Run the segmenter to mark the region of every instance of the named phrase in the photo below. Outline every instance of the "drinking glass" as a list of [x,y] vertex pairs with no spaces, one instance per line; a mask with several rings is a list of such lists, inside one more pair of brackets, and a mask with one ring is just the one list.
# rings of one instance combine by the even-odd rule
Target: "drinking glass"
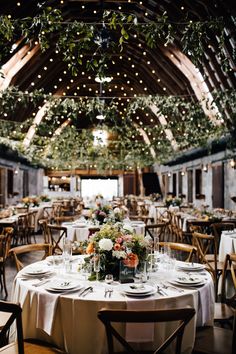
[[69,239],[65,238],[64,237],[63,244],[63,252],[62,254],[64,263],[65,271],[65,272],[69,272],[71,267],[71,263],[72,251],[72,243]]
[[147,282],[147,262],[145,261],[141,262],[139,262],[138,266],[136,268],[135,277],[138,281],[142,283]]
[[85,280],[88,280],[91,275],[92,271],[92,264],[90,263],[86,263],[84,264],[82,270],[83,268],[83,274],[85,278]]
[[101,265],[100,262],[100,256],[99,254],[95,254],[94,257],[94,271],[96,274],[96,280],[98,283],[99,279],[99,274]]
[[107,274],[105,277],[105,281],[107,284],[111,284],[113,281],[113,275],[111,274]]

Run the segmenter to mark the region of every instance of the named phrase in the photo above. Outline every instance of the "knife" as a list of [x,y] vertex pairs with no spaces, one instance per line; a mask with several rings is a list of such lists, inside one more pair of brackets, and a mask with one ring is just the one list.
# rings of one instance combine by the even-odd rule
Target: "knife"
[[90,292],[94,289],[90,286],[90,287],[85,288],[83,292],[82,290],[82,293],[79,294],[79,296],[84,297]]
[[47,280],[43,280],[35,284],[31,284],[33,285],[31,286],[38,287],[45,284],[50,281],[52,280],[50,279],[45,279]]

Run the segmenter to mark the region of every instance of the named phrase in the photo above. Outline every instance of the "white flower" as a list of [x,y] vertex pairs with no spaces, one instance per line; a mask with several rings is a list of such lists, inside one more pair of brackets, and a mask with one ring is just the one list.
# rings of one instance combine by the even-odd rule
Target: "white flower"
[[133,227],[128,224],[125,223],[123,226],[123,228],[124,230],[129,232],[132,233],[133,231]]
[[114,257],[118,259],[122,259],[121,258],[125,259],[126,257],[127,256],[125,251],[117,251],[113,250],[112,255]]
[[99,248],[102,250],[108,251],[112,250],[113,246],[113,243],[111,239],[104,238],[100,240],[99,243]]
[[116,207],[116,209],[115,207],[113,211],[114,213],[115,214],[119,214],[121,212],[120,208]]

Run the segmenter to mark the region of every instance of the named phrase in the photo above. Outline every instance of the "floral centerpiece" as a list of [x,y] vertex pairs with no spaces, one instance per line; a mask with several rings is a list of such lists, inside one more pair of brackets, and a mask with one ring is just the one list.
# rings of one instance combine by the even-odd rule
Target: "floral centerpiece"
[[23,198],[21,199],[23,200],[21,200],[24,205],[24,206],[28,208],[30,205],[35,206],[39,206],[40,200],[38,197],[28,196]]
[[106,274],[111,273],[115,279],[119,279],[119,265],[122,260],[125,266],[133,268],[137,267],[140,262],[146,259],[148,243],[141,235],[132,234],[128,229],[124,230],[120,224],[104,224],[100,231],[95,233],[89,240],[86,251],[89,256],[85,260],[85,262],[90,262],[93,258],[95,254],[99,254],[101,263],[100,274],[100,279],[104,278]]
[[101,205],[96,208],[92,209],[91,208],[90,214],[91,220],[95,222],[95,223],[97,222],[101,225],[106,222],[109,216],[110,211],[111,213],[112,207],[108,205],[101,206]]
[[182,202],[183,201],[179,198],[170,196],[166,198],[165,201],[165,205],[166,207],[175,206],[180,206]]
[[122,222],[126,216],[127,218],[129,213],[129,212],[127,207],[123,205],[124,206],[118,207],[113,208],[115,209],[110,210],[107,220],[109,222],[115,223],[118,222]]
[[52,200],[47,196],[49,195],[42,195],[41,194],[40,199],[42,202],[48,202]]

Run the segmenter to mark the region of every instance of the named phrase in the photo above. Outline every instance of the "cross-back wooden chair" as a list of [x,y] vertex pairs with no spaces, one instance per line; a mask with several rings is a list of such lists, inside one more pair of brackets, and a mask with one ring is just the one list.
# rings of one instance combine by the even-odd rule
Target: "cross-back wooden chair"
[[30,244],[28,245],[24,245],[16,247],[10,249],[9,254],[10,255],[13,257],[16,266],[17,272],[21,270],[24,266],[23,262],[19,258],[20,255],[27,254],[31,252],[35,252],[44,251],[42,258],[40,253],[41,260],[45,259],[48,256],[52,254],[51,249],[52,251],[52,246],[49,244]]
[[23,214],[18,216],[17,222],[16,237],[16,243],[17,245],[19,240],[21,244],[26,244],[28,241],[28,221],[28,214],[26,213]]
[[48,220],[46,219],[43,219],[39,220],[39,225],[41,229],[44,240],[44,243],[51,243],[51,240],[50,231],[48,227]]
[[50,238],[52,247],[52,254],[58,253],[61,254],[63,250],[62,251],[61,244],[63,238],[67,238],[67,228],[59,225],[49,224],[47,226],[49,230],[50,234]]
[[0,235],[0,281],[1,291],[4,290],[6,298],[8,295],[8,293],[6,283],[5,264],[7,257],[7,250],[8,236],[6,235]]
[[179,258],[184,261],[189,262],[193,261],[197,254],[197,249],[195,246],[187,244],[174,242],[159,242],[159,246],[161,247],[165,247],[166,246],[170,248],[170,250],[176,251],[179,255],[178,259]]
[[164,240],[165,231],[166,227],[166,223],[164,222],[159,222],[161,223],[151,224],[145,225],[145,236],[148,235],[153,239],[158,236],[160,240]]
[[234,310],[233,330],[228,329],[214,326],[212,327],[201,327],[197,329],[195,342],[192,354],[235,354],[236,344],[236,315]]
[[[22,316],[22,311],[21,307],[17,304],[12,303],[8,302],[0,301],[0,311],[5,313],[9,315],[8,319],[0,332],[0,353],[3,354],[54,354],[54,353],[61,354],[66,354],[65,352],[59,349],[54,347],[48,343],[33,339],[24,339],[23,335]],[[11,325],[12,325],[15,321],[16,325],[17,340],[9,344],[7,342],[8,335]]]
[[[153,323],[170,322],[174,321],[178,323],[172,333],[159,346],[156,350],[152,351],[153,354],[163,353],[166,348],[175,340],[175,351],[171,353],[180,354],[181,350],[182,339],[184,332],[185,327],[193,317],[196,311],[192,308],[182,308],[180,309],[154,310],[147,311],[139,310],[141,311],[129,310],[101,309],[98,313],[98,318],[101,320],[105,327],[106,331],[108,347],[108,354],[114,354],[114,346],[113,339],[116,339],[122,344],[126,351],[122,353],[141,353],[134,350],[133,348],[125,339],[115,328],[112,323]],[[142,351],[142,354],[147,353],[144,351]]]
[[200,263],[205,264],[206,268],[212,275],[214,281],[216,286],[217,280],[217,251],[216,240],[214,236],[212,235],[204,234],[196,232],[193,232],[192,237],[192,242],[195,247],[196,245],[198,255],[198,259]]
[[36,222],[37,222],[36,217],[36,216],[38,212],[37,210],[33,210],[28,213],[28,235],[27,239],[28,243],[31,243],[31,237],[35,238],[34,239],[35,244],[36,243],[36,239],[35,236],[37,227]]
[[[225,259],[222,278],[221,295],[221,302],[229,305],[233,307],[234,308],[236,308],[236,254],[227,254],[225,258]],[[232,287],[231,292],[231,293],[228,297],[227,292],[227,282],[228,284],[230,280],[230,286]]]

